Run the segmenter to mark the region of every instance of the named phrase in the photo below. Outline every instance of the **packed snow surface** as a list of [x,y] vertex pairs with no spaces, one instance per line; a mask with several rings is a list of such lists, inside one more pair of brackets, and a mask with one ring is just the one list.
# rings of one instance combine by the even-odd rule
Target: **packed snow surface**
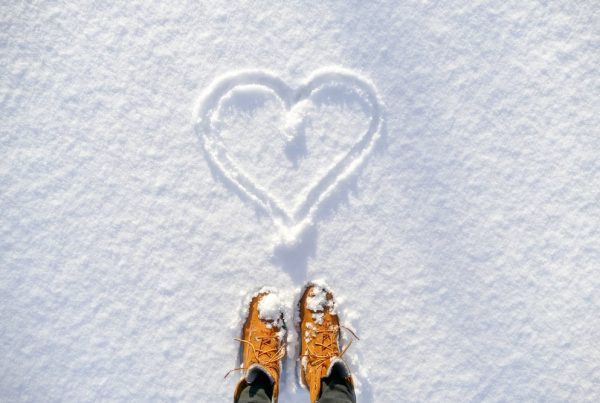
[[600,8],[595,1],[382,1],[308,2],[152,1],[2,2],[0,12],[0,401],[173,401],[196,402],[231,401],[236,378],[222,376],[236,365],[245,297],[266,285],[278,290],[288,330],[280,402],[306,402],[309,394],[297,385],[296,303],[306,283],[320,277],[332,287],[341,322],[361,336],[343,356],[356,380],[359,402],[599,401],[600,393],[600,62]]

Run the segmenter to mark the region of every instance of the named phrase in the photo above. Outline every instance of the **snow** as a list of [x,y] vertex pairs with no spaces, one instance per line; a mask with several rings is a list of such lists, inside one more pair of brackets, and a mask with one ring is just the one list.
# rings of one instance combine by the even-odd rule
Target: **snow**
[[259,318],[266,321],[270,322],[274,322],[278,320],[283,315],[284,309],[282,302],[277,294],[273,293],[269,293],[260,299],[258,304],[258,308]]
[[600,394],[600,275],[600,97],[598,10],[593,2],[368,2],[224,2],[108,2],[96,3],[7,2],[1,5],[0,153],[0,401],[231,401],[236,378],[222,376],[236,365],[240,317],[247,294],[266,285],[278,290],[289,328],[280,402],[307,402],[308,394],[295,380],[298,337],[293,318],[300,292],[309,281],[321,277],[333,290],[341,322],[360,336],[343,356],[357,381],[359,402],[424,401],[597,401]]
[[331,299],[327,299],[327,293],[331,291],[328,285],[322,280],[316,280],[308,284],[315,286],[306,298],[306,308],[314,313],[312,315],[316,323],[321,324],[323,320],[325,308],[327,308],[332,314],[336,314],[335,298]]

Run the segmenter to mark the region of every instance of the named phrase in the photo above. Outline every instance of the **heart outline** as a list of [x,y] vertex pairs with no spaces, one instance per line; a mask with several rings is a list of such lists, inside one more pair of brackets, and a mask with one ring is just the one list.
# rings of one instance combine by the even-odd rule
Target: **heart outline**
[[[203,93],[199,99],[193,114],[195,132],[199,136],[208,159],[228,181],[235,185],[240,192],[269,214],[276,225],[293,238],[311,223],[322,202],[327,199],[344,179],[353,174],[370,153],[380,135],[383,126],[382,105],[374,86],[366,79],[353,71],[337,68],[328,68],[315,71],[305,82],[295,89],[289,86],[275,74],[264,70],[248,70],[233,72],[217,78]],[[220,110],[220,102],[232,91],[239,87],[248,85],[265,87],[278,97],[287,112],[300,102],[308,99],[317,90],[330,86],[341,86],[355,93],[362,102],[370,107],[370,122],[367,130],[359,136],[346,153],[322,175],[301,191],[307,196],[290,211],[284,204],[244,172],[229,155],[225,146],[219,137],[212,123],[213,115]]]

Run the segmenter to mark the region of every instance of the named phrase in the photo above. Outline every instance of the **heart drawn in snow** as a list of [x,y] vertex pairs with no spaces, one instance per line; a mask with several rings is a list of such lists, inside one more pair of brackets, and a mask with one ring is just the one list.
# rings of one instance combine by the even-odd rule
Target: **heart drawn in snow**
[[[383,122],[381,106],[374,86],[357,74],[350,71],[337,69],[318,70],[300,88],[292,89],[282,80],[272,73],[260,70],[236,72],[220,77],[205,91],[194,112],[195,130],[202,140],[203,147],[210,162],[226,180],[230,182],[246,197],[268,213],[278,227],[294,237],[313,221],[314,215],[322,202],[328,198],[343,179],[351,175],[371,151],[381,131]],[[219,132],[218,121],[224,103],[233,92],[251,88],[257,94],[261,91],[270,93],[279,101],[287,113],[292,114],[304,103],[310,102],[312,97],[319,92],[332,87],[340,93],[351,94],[352,100],[360,103],[368,121],[367,129],[348,141],[348,145],[337,158],[328,158],[329,167],[324,167],[319,175],[306,185],[300,193],[300,200],[292,206],[288,206],[278,198],[254,177],[247,172],[234,157]],[[290,134],[287,141],[293,141],[295,134]],[[248,96],[253,97],[253,92]]]

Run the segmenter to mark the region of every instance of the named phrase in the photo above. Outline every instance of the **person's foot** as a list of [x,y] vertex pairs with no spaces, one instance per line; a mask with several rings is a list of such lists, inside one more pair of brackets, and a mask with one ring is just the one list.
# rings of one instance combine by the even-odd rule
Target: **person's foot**
[[286,351],[285,342],[286,330],[283,313],[283,307],[278,295],[271,290],[263,289],[254,295],[249,305],[247,318],[243,327],[241,339],[235,339],[242,343],[243,351],[243,363],[241,368],[243,375],[235,390],[234,398],[236,402],[244,389],[251,387],[253,383],[259,383],[268,378],[269,386],[264,393],[270,396],[272,402],[277,402],[279,391],[279,380],[281,369],[281,363]]
[[320,396],[323,378],[329,377],[333,371],[340,373],[351,386],[352,379],[348,368],[341,357],[349,346],[349,343],[342,351],[339,346],[340,332],[340,325],[332,292],[327,286],[322,284],[310,283],[306,288],[299,302],[300,320],[299,336],[301,341],[300,352],[300,378],[302,385],[309,389],[311,402],[315,402]]

